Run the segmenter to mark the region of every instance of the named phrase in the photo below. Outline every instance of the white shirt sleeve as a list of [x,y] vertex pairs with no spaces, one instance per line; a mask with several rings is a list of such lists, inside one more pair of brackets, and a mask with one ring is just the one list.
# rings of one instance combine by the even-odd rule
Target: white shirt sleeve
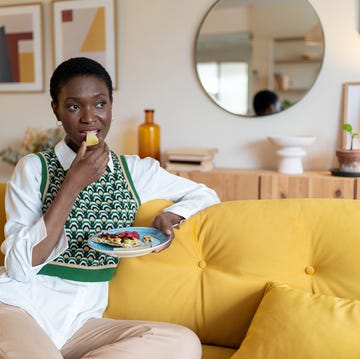
[[35,245],[45,238],[47,234],[42,212],[42,202],[40,190],[42,168],[40,160],[36,155],[31,154],[22,158],[17,165],[11,178],[7,184],[6,197],[5,201],[6,207],[7,220],[4,230],[6,240],[2,244],[1,249],[6,255],[5,266],[8,276],[19,281],[28,281],[48,262],[54,259],[67,248],[67,244],[64,232],[46,262],[41,265],[32,267],[32,251]]
[[128,154],[125,158],[136,190],[142,203],[155,199],[165,199],[173,201],[175,203],[164,210],[175,213],[186,218],[207,207],[219,202],[219,199],[215,191],[202,184],[197,183],[188,179],[172,174],[160,167],[159,162],[151,158],[140,159],[137,155],[128,156]]

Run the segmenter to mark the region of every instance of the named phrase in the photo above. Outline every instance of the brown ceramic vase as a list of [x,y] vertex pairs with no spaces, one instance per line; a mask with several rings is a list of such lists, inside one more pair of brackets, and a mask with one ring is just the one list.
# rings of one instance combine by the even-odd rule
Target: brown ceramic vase
[[336,151],[336,155],[338,160],[339,165],[339,169],[341,172],[352,173],[360,173],[360,149],[351,150],[347,149],[341,149]]

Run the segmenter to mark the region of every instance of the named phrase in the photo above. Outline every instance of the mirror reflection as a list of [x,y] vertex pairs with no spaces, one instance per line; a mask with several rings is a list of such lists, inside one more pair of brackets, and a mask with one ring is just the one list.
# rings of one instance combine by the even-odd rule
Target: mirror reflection
[[317,79],[324,58],[324,38],[320,21],[315,11],[307,0],[218,0],[210,9],[200,24],[195,43],[195,65],[198,78],[205,92],[215,103],[228,112],[243,116],[263,116],[282,111],[297,103],[309,90]]

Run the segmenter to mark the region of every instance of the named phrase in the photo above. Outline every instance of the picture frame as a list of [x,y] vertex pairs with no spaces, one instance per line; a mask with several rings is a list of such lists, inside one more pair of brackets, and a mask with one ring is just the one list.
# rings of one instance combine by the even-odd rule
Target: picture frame
[[[343,124],[348,123],[352,125],[353,132],[360,132],[360,82],[349,82],[343,84]],[[346,149],[350,149],[351,136],[343,130],[342,144],[342,148]],[[353,144],[353,149],[360,149],[360,143],[359,139],[355,136]]]
[[0,92],[4,93],[29,92],[44,92],[44,87],[43,20],[43,12],[41,3],[32,3],[32,4],[0,6]]
[[97,61],[103,65],[111,76],[113,83],[113,88],[117,89],[117,66],[116,23],[115,17],[116,9],[116,5],[114,0],[55,0],[52,4],[53,28],[54,60],[54,68],[68,58],[81,56],[91,58]]

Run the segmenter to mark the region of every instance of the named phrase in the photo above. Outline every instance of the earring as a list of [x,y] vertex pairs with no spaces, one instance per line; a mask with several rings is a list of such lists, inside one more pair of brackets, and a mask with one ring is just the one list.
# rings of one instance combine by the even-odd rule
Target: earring
[[62,122],[59,120],[58,119],[56,123],[57,127],[60,127],[58,128],[62,127]]

